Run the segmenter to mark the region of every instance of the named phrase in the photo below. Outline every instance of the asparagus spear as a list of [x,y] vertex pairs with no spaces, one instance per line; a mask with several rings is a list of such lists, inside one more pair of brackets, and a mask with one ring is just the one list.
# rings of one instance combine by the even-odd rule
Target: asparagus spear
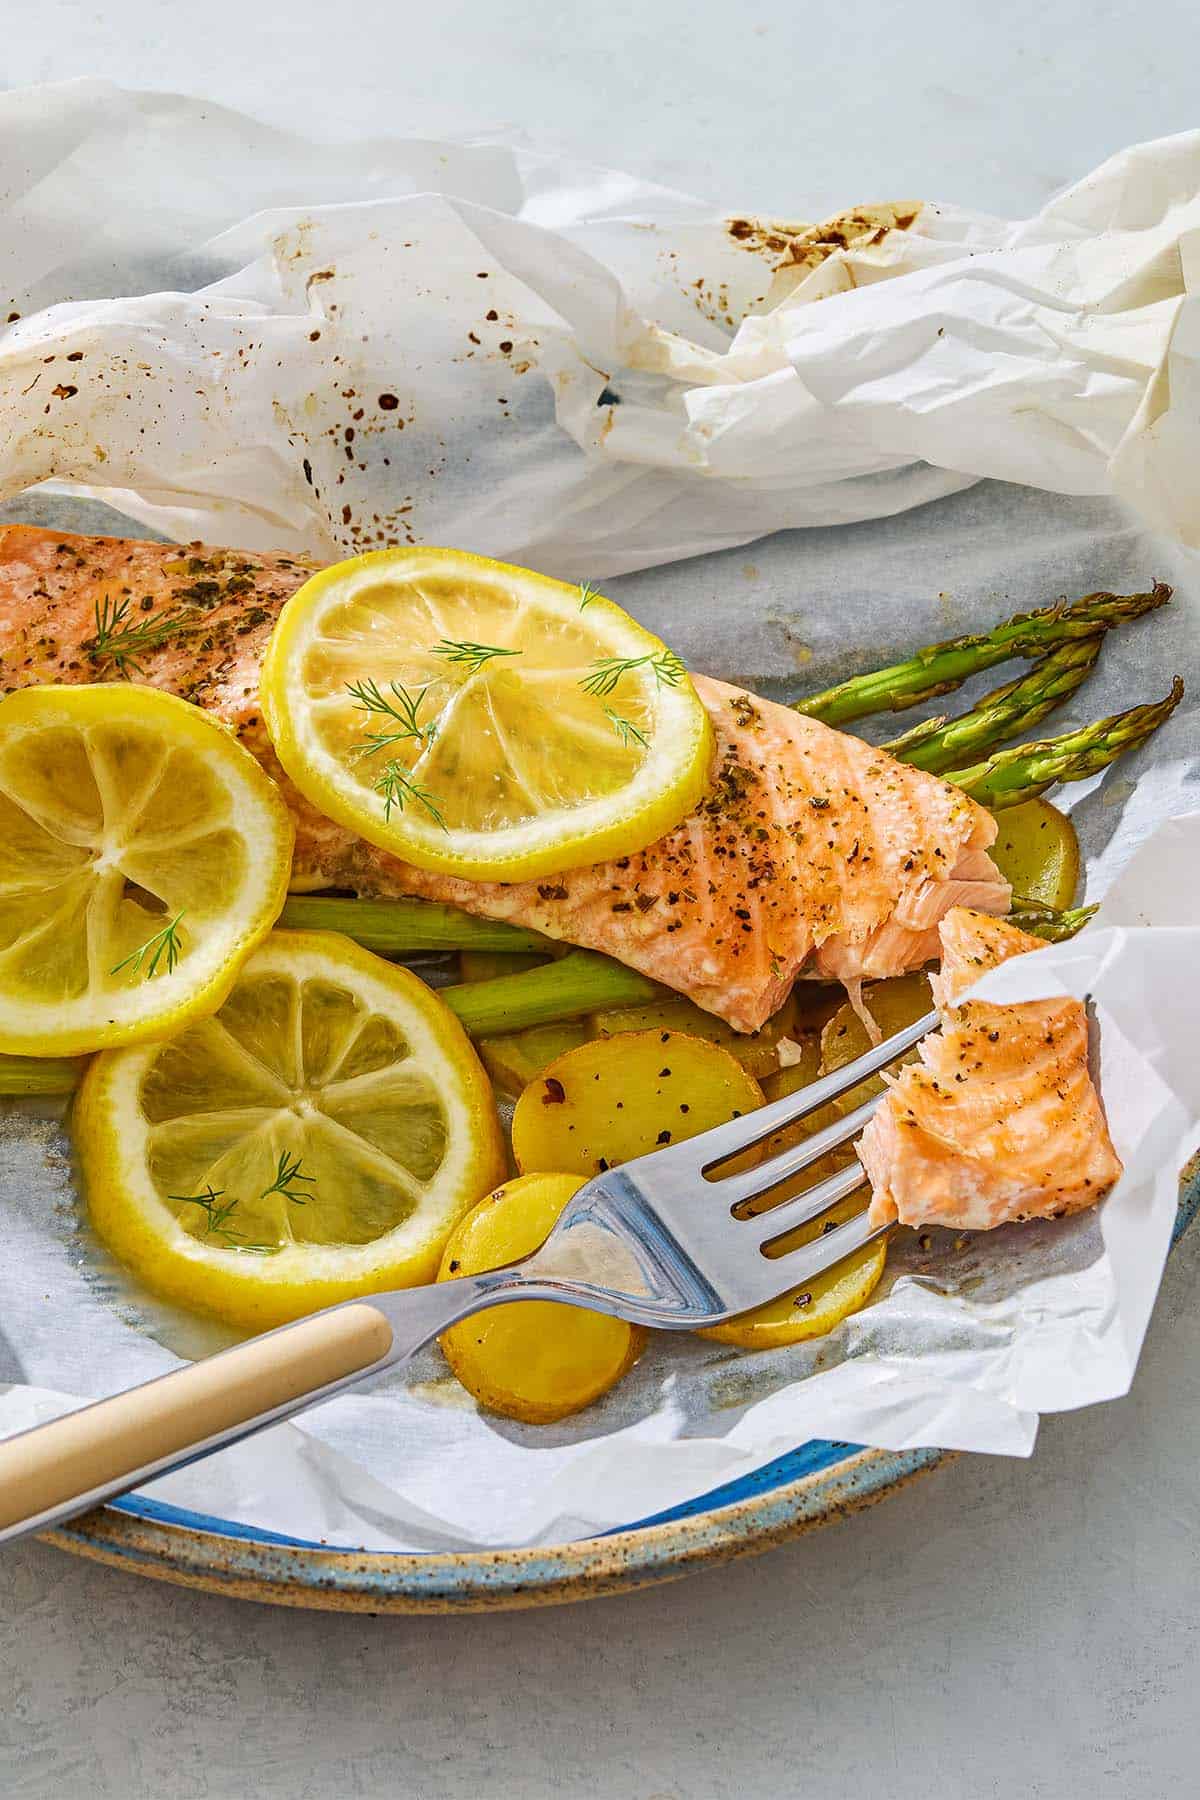
[[1057,909],[1034,903],[1023,904],[1015,896],[1010,916],[1012,922],[1031,934],[1050,942],[1064,941],[1076,935],[1097,911],[1096,905],[1064,909]]
[[86,1058],[38,1058],[19,1056],[0,1056],[0,1096],[26,1098],[59,1096],[72,1092],[82,1074]]
[[657,983],[602,955],[577,950],[555,962],[527,972],[440,989],[440,995],[471,1036],[484,1037],[577,1017],[603,1007],[626,1005],[660,996],[665,991]]
[[536,933],[500,922],[476,917],[452,906],[415,898],[360,899],[305,895],[288,898],[279,920],[280,926],[297,929],[339,931],[380,955],[396,958],[420,952],[468,949],[518,952],[545,947],[546,940]]
[[1104,638],[1098,633],[1086,639],[1069,639],[1025,674],[985,695],[973,709],[955,718],[934,718],[881,745],[892,755],[920,769],[936,773],[963,763],[965,757],[988,751],[1005,740],[1039,725],[1052,709],[1077,690],[1095,665]]
[[1018,614],[986,634],[971,634],[923,648],[906,661],[850,679],[795,704],[796,710],[835,725],[886,710],[900,711],[957,689],[970,676],[1011,658],[1039,658],[1068,640],[1091,637],[1161,606],[1171,597],[1171,587],[1156,581],[1150,591],[1124,596],[1103,592],[1088,595],[1068,606],[1061,603],[1035,612]]
[[984,761],[963,769],[946,771],[945,778],[994,811],[1032,799],[1057,783],[1078,780],[1100,770],[1125,752],[1141,745],[1172,713],[1185,692],[1181,678],[1175,677],[1170,694],[1158,703],[1138,706],[1059,737],[1000,750]]

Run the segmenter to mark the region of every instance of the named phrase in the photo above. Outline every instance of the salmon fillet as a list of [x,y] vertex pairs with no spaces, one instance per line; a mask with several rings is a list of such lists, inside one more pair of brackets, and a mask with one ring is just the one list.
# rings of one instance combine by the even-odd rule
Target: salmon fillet
[[1057,1218],[1095,1205],[1122,1173],[1088,1064],[1088,1029],[1084,1005],[1072,998],[999,1005],[976,1001],[955,1004],[958,997],[991,966],[1041,946],[1040,941],[1005,921],[958,907],[941,920],[942,971],[931,980],[943,1027],[920,1043],[920,1059],[895,1076],[859,1142],[858,1155],[872,1183],[871,1224],[937,1225],[976,1230],[1037,1218]]
[[714,725],[718,747],[710,796],[674,831],[639,855],[572,871],[542,882],[488,885],[405,868],[402,888],[606,952],[676,989],[742,1031],[756,1030],[780,1007],[798,977],[840,980],[850,986],[922,966],[937,950],[937,921],[967,894],[981,908],[1007,911],[1010,893],[986,853],[997,829],[993,818],[950,784],[915,771],[848,735],[711,678],[693,677]]
[[[315,566],[302,558],[59,534],[23,526],[0,527],[0,685],[103,680],[122,674],[179,693],[224,719],[281,785],[297,822],[296,887],[341,887],[367,896],[419,895],[605,953],[679,991],[742,1031],[756,1030],[779,1008],[797,978],[840,979],[855,993],[861,980],[905,973],[937,956],[939,920],[956,904],[1002,914],[1010,893],[987,853],[997,831],[994,819],[958,789],[824,724],[704,676],[694,680],[715,727],[716,759],[707,798],[675,831],[638,855],[532,882],[480,883],[414,869],[319,815],[283,776],[264,729],[257,694],[261,658],[277,613]],[[116,634],[96,634],[106,608],[124,608]]]

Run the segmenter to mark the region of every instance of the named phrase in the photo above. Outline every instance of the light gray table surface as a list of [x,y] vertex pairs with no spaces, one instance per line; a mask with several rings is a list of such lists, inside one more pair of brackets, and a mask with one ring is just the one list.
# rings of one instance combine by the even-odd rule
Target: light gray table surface
[[[1048,1421],[1030,1463],[964,1458],[873,1511],[765,1557],[656,1591],[591,1606],[485,1618],[378,1620],[273,1611],[152,1585],[28,1544],[0,1560],[0,1794],[11,1800],[340,1800],[344,1796],[463,1800],[491,1796],[674,1800],[883,1793],[901,1800],[1100,1796],[1160,1800],[1200,1789],[1195,1663],[1200,1647],[1196,1472],[1200,1435],[1200,1234],[1173,1257],[1132,1396],[1098,1410]],[[813,218],[846,203],[906,194],[1020,215],[1120,145],[1196,124],[1194,0],[919,0],[903,9],[882,0],[749,0],[742,8],[698,0],[442,0],[437,7],[404,0],[294,0],[285,8],[216,0],[188,9],[164,0],[42,0],[6,11],[1,81],[8,85],[87,74],[208,95],[275,121],[303,120],[324,134],[453,132],[498,124],[726,202]]]

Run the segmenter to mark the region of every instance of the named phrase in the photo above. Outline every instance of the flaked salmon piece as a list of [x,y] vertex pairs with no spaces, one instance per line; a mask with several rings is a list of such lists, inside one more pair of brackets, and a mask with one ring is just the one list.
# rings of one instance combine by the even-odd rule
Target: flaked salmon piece
[[980,1230],[1036,1218],[1055,1218],[1093,1206],[1108,1192],[1122,1171],[1089,1068],[1086,1008],[1072,997],[1005,1005],[956,999],[988,969],[1042,944],[1008,922],[957,907],[939,923],[943,965],[932,983],[943,1029],[922,1040],[919,1059],[894,1077],[858,1144],[858,1155],[872,1183],[869,1221]]
[[[920,967],[937,951],[937,924],[949,907],[965,900],[983,911],[1006,912],[1010,893],[988,856],[996,821],[960,790],[824,724],[705,676],[694,679],[715,727],[716,757],[709,794],[677,829],[641,854],[531,882],[492,885],[416,870],[316,814],[281,773],[263,727],[257,699],[260,661],[278,610],[313,567],[299,558],[56,534],[23,526],[0,529],[0,680],[6,688],[37,682],[106,679],[120,672],[182,694],[224,718],[281,784],[297,821],[296,886],[347,888],[361,894],[426,896],[608,954],[693,999],[740,1030],[756,1030],[781,1006],[796,978],[839,979],[851,984]],[[126,655],[119,634],[97,637],[96,616],[106,603],[142,634]]]

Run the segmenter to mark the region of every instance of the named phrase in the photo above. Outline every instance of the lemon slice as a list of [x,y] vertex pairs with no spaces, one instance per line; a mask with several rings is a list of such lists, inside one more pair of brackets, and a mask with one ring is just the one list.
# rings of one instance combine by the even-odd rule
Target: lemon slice
[[73,1123],[91,1220],[108,1247],[153,1291],[171,1301],[250,1329],[264,1329],[356,1295],[434,1279],[444,1242],[460,1216],[502,1179],[505,1163],[490,1085],[466,1035],[449,1010],[414,974],[383,961],[337,934],[278,931],[255,952],[217,1015],[191,1025],[170,1042],[103,1053],[92,1062],[80,1089]]
[[269,929],[285,899],[294,831],[280,792],[226,728],[178,698],[144,687],[118,683],[21,689],[0,701],[0,1051],[45,1056],[69,1054],[166,1035],[222,1002],[244,957]]
[[420,868],[477,879],[520,880],[638,851],[670,831],[698,802],[706,786],[713,745],[711,724],[689,678],[673,652],[609,600],[582,588],[459,551],[415,547],[363,555],[320,572],[296,592],[280,616],[264,661],[261,689],[265,719],[281,762],[299,789],[326,815]]

